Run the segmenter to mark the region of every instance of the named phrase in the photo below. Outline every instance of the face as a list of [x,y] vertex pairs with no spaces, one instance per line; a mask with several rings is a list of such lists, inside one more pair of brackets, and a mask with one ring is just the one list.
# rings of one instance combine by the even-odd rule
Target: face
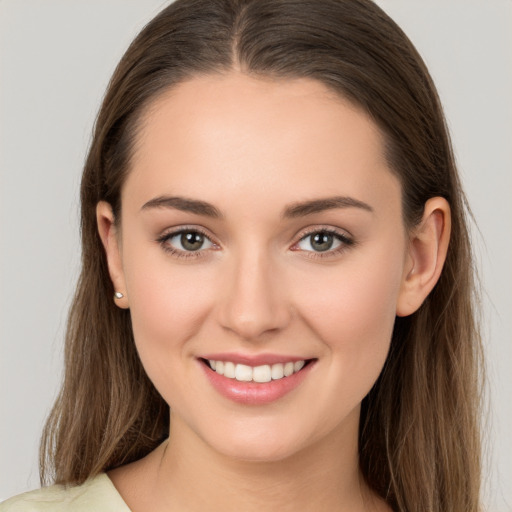
[[123,305],[130,308],[136,345],[146,372],[172,410],[172,421],[220,453],[253,460],[284,458],[327,438],[357,433],[360,403],[375,382],[386,360],[398,303],[408,269],[408,239],[402,220],[400,184],[383,159],[383,140],[375,124],[362,112],[313,80],[271,81],[235,74],[195,78],[168,91],[154,103],[145,116],[130,171],[122,191],[122,216],[116,239],[118,245],[109,249],[109,263],[116,288],[126,294]]

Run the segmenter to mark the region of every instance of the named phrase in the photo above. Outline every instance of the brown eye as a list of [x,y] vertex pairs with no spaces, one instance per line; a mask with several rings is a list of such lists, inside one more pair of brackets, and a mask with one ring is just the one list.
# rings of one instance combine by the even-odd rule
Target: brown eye
[[187,230],[185,231],[181,231],[169,234],[161,239],[161,243],[179,252],[196,252],[198,251],[212,248],[214,245],[207,236],[198,231],[192,230]]
[[331,249],[334,243],[334,234],[323,232],[312,234],[310,243],[312,248],[316,251],[321,252]]
[[346,236],[340,233],[323,230],[318,230],[320,231],[313,232],[305,236],[298,242],[297,246],[300,250],[308,252],[321,253],[332,251],[335,253],[336,249],[340,249],[344,246],[348,246],[353,245],[353,241]]
[[203,243],[205,238],[202,234],[195,232],[185,232],[181,234],[180,241],[183,248],[188,251],[196,251],[202,248]]

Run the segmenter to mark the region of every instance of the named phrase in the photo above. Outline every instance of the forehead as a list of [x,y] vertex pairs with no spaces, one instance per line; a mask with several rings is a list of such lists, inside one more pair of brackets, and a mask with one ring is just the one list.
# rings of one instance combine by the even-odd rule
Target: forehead
[[193,195],[209,201],[245,194],[247,199],[259,195],[301,200],[310,195],[353,194],[368,202],[379,188],[391,185],[396,189],[398,182],[389,170],[384,157],[383,137],[377,126],[363,111],[314,79],[277,80],[257,78],[234,72],[229,74],[196,77],[168,90],[151,104],[143,117],[130,172],[125,188],[140,202],[163,193]]

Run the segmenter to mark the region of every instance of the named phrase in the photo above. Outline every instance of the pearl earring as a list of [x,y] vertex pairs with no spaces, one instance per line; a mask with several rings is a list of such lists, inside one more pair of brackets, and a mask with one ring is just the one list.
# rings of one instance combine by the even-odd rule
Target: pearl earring
[[114,294],[116,299],[121,299],[125,296],[120,292],[115,292],[115,294]]

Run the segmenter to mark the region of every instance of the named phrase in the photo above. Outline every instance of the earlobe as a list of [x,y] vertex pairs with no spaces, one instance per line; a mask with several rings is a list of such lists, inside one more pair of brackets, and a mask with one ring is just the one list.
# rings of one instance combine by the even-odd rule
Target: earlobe
[[114,287],[115,293],[113,298],[117,306],[124,309],[130,308],[127,295],[119,243],[119,238],[112,209],[110,204],[104,201],[100,201],[97,205],[96,210],[97,224],[99,235],[101,239],[105,250],[110,277]]
[[446,258],[449,243],[451,227],[451,217],[449,203],[443,197],[433,197],[426,202],[422,219],[418,226],[411,232],[406,263],[396,307],[396,316],[408,316],[415,312],[421,305],[432,290],[440,277]]

